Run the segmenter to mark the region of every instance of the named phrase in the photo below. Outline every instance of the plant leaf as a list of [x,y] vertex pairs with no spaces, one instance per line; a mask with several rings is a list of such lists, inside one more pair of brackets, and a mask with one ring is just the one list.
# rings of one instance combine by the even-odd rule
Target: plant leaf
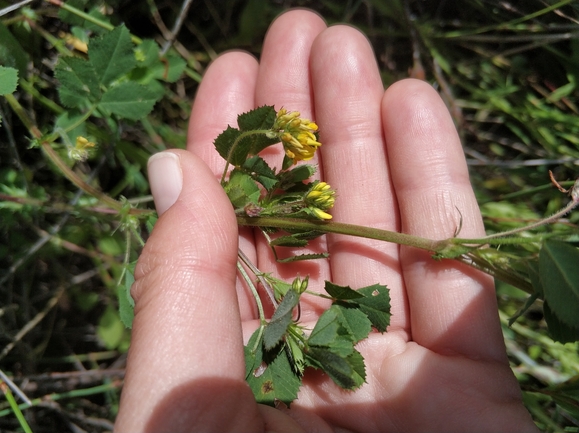
[[130,81],[126,81],[110,88],[104,93],[100,102],[99,107],[119,116],[119,117],[133,120],[137,120],[143,118],[151,111],[155,104],[161,97],[162,93],[152,88],[146,87]]
[[333,283],[329,281],[325,281],[325,286],[324,288],[327,293],[334,298],[340,300],[348,300],[362,298],[364,297],[364,295],[352,289],[348,286],[340,286]]
[[249,147],[250,143],[242,139],[235,144],[235,142],[241,134],[241,131],[228,125],[227,129],[220,134],[214,141],[214,145],[220,156],[234,166],[241,166],[245,161],[249,153]]
[[563,343],[574,342],[578,340],[579,336],[579,327],[572,327],[560,320],[558,316],[552,312],[548,301],[543,302],[543,311],[545,320],[548,326],[549,334],[553,340]]
[[16,90],[18,82],[18,70],[13,68],[9,67],[0,66],[0,95],[5,95],[13,93]]
[[562,322],[573,328],[579,328],[579,249],[565,242],[554,240],[545,240],[539,253],[539,271],[545,299],[548,303],[551,310]]
[[286,332],[288,327],[292,321],[292,316],[294,308],[298,305],[300,296],[293,290],[289,290],[284,297],[272,316],[270,322],[265,327],[263,338],[264,348],[269,351],[279,343]]
[[306,353],[306,362],[311,366],[322,370],[329,375],[332,380],[339,386],[344,389],[352,390],[357,388],[363,384],[365,380],[365,370],[363,358],[359,352],[355,351],[345,358],[331,350],[324,347],[310,347]]
[[358,309],[345,307],[339,304],[334,304],[331,308],[336,310],[336,315],[341,324],[353,338],[353,342],[356,343],[368,337],[371,330],[371,323],[367,315]]
[[291,402],[297,398],[297,394],[301,385],[301,378],[294,372],[282,344],[275,349],[262,355],[261,348],[253,354],[250,348],[256,343],[253,335],[245,349],[246,361],[246,381],[252,390],[257,403],[275,406],[276,400],[284,402],[288,407]]
[[247,174],[238,170],[233,170],[229,179],[225,185],[224,189],[235,209],[243,209],[247,204],[252,203],[257,204],[260,195],[260,191],[254,180]]
[[278,180],[275,173],[264,160],[260,157],[256,155],[245,160],[242,167],[246,172],[256,179],[259,183],[263,185],[266,190],[269,191],[278,183]]
[[387,287],[379,284],[373,285],[359,289],[357,292],[366,296],[362,298],[347,301],[348,305],[353,304],[357,305],[360,310],[367,315],[373,326],[380,332],[385,332],[390,322],[390,302],[389,291]]
[[101,37],[95,37],[90,40],[88,53],[89,59],[97,73],[101,84],[107,86],[117,79],[121,76],[131,71],[136,66],[136,60],[129,31],[124,25],[120,25],[110,32]]
[[[268,130],[272,128],[276,117],[276,113],[273,106],[262,106],[243,114],[239,115],[237,120],[239,128],[242,132],[257,130]],[[258,134],[252,134],[243,139],[244,143],[244,147],[247,146],[248,154],[255,155],[267,147],[274,144],[279,143],[280,140],[276,137],[272,138],[268,138],[265,134],[262,133]]]
[[97,75],[91,63],[83,59],[75,57],[61,57],[56,67],[55,76],[60,82],[58,90],[61,102],[68,107],[77,107],[85,102],[98,100],[101,94]]

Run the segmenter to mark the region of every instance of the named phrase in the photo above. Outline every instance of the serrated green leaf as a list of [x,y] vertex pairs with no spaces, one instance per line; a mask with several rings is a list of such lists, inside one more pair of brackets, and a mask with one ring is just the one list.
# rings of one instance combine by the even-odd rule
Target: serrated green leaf
[[241,136],[241,131],[228,125],[227,129],[220,134],[214,141],[214,145],[220,156],[234,166],[241,166],[246,159],[249,153],[249,146],[245,146],[242,140],[235,145],[235,141]]
[[244,132],[247,131],[267,129],[271,129],[275,121],[276,113],[273,106],[261,106],[248,112],[240,114],[237,119],[239,129]]
[[311,366],[322,370],[339,386],[344,389],[352,390],[357,388],[363,384],[365,380],[365,368],[363,358],[359,352],[355,351],[352,354],[345,358],[324,347],[310,347],[306,353],[306,362]]
[[557,315],[553,313],[547,300],[543,304],[543,311],[545,320],[547,324],[550,337],[555,341],[562,343],[574,342],[579,340],[579,327],[573,327],[562,321],[561,321]]
[[352,335],[355,343],[364,339],[367,338],[371,330],[371,323],[366,314],[355,308],[349,308],[335,303],[331,308],[336,309],[336,316],[342,326],[347,330],[350,335]]
[[260,191],[254,180],[247,174],[238,170],[235,170],[231,172],[229,179],[225,185],[224,189],[235,209],[242,209],[250,203],[257,204],[260,196]]
[[124,118],[132,120],[137,120],[146,116],[152,109],[157,101],[162,97],[162,93],[158,90],[140,85],[134,82],[128,81],[119,84],[110,88],[104,93],[98,107]]
[[321,315],[318,320],[307,341],[308,346],[330,346],[334,345],[343,349],[344,347],[342,339],[344,339],[349,342],[352,349],[355,339],[354,335],[349,333],[347,329],[341,324],[338,309],[332,306]]
[[348,286],[340,286],[333,283],[329,281],[325,281],[325,286],[324,288],[327,293],[334,298],[340,300],[346,300],[362,298],[365,296],[352,289]]
[[[240,131],[245,132],[257,130],[268,130],[272,128],[276,117],[276,113],[273,106],[262,106],[242,114],[238,116],[238,124]],[[265,134],[261,133],[259,134],[252,134],[243,139],[244,143],[243,146],[248,148],[248,154],[255,155],[267,147],[280,142],[279,138],[268,138]]]
[[0,95],[5,95],[13,93],[16,90],[18,82],[18,70],[14,68],[8,67],[0,66]]
[[292,235],[286,236],[281,236],[269,242],[270,246],[275,246],[296,247],[302,247],[308,245],[308,240],[298,238]]
[[254,177],[259,183],[263,185],[266,190],[269,191],[278,183],[278,180],[275,173],[264,160],[260,157],[256,155],[245,160],[242,166],[243,169]]
[[276,401],[281,401],[289,406],[291,402],[297,398],[297,394],[301,385],[301,378],[294,372],[284,349],[271,354],[271,360],[261,361],[258,367],[251,370],[246,378],[246,381],[252,390],[256,400],[260,404],[275,405]]
[[324,259],[329,257],[329,253],[315,253],[313,254],[300,254],[286,258],[282,259],[276,259],[277,262],[282,263],[289,263],[299,261],[317,259]]
[[545,240],[539,253],[539,271],[545,299],[548,303],[551,310],[559,319],[567,325],[573,328],[579,328],[579,249],[565,242],[554,240]]
[[383,285],[376,284],[371,286],[365,287],[358,290],[358,292],[366,296],[362,298],[348,301],[348,303],[354,303],[358,305],[360,310],[367,315],[373,326],[380,332],[385,332],[390,322],[390,302],[389,291],[387,287]]
[[294,308],[298,305],[300,296],[293,290],[289,290],[284,297],[272,316],[270,321],[266,326],[264,331],[263,340],[264,346],[266,350],[270,350],[277,345],[285,334],[292,321],[292,316]]
[[101,94],[97,76],[92,64],[83,59],[75,57],[61,57],[55,69],[55,76],[60,83],[58,90],[61,102],[68,107],[74,108],[91,101],[95,101],[99,99]]
[[95,37],[90,40],[88,53],[89,59],[97,73],[101,84],[107,86],[123,75],[131,71],[136,66],[136,61],[133,49],[133,44],[128,30],[123,24],[101,37]]

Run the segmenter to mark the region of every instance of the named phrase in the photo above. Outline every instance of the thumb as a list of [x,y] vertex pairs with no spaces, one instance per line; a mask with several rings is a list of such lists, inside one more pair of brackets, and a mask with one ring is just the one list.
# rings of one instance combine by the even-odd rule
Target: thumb
[[237,250],[237,225],[231,204],[211,171],[198,157],[187,151],[171,150],[153,156],[148,163],[151,188],[160,217],[138,261],[132,293],[135,303],[135,317],[124,386],[116,426],[117,431],[203,431],[227,431],[240,425],[244,431],[253,430],[259,415],[251,392],[244,380],[245,372],[241,326],[235,287]]

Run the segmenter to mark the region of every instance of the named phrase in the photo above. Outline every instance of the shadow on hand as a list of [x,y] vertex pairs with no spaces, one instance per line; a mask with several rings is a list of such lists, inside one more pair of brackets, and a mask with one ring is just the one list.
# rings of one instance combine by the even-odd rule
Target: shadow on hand
[[260,419],[252,392],[246,382],[216,377],[210,377],[202,379],[191,381],[172,390],[155,409],[148,420],[144,432],[149,433],[205,432],[256,431],[263,429],[263,423]]

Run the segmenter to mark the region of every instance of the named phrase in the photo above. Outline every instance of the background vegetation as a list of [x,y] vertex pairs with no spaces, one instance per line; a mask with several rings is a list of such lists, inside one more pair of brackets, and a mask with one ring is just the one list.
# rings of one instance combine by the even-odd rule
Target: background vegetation
[[[365,32],[374,47],[385,86],[409,75],[427,80],[437,88],[448,105],[463,140],[475,188],[489,232],[509,229],[541,218],[564,206],[568,198],[549,184],[548,169],[568,187],[579,173],[579,2],[571,0],[458,1],[386,0],[278,0],[196,0],[184,11],[179,0],[114,0],[92,1],[75,0],[65,3],[91,15],[87,19],[55,0],[26,2],[13,10],[7,9],[13,2],[0,1],[0,65],[19,69],[19,88],[13,96],[31,123],[25,125],[14,106],[0,97],[0,335],[0,368],[31,400],[34,406],[22,411],[33,432],[110,432],[116,414],[130,334],[119,317],[117,287],[127,263],[134,262],[155,216],[139,210],[153,209],[145,171],[148,156],[162,149],[184,146],[191,102],[205,68],[218,53],[231,48],[244,48],[259,57],[263,37],[274,16],[291,7],[302,6],[318,11],[330,23],[349,22]],[[55,70],[59,55],[84,56],[82,42],[124,22],[138,46],[144,38],[158,41],[155,53],[165,55],[159,64],[152,61],[141,71],[133,71],[130,79],[156,87],[162,96],[149,114],[137,120],[122,119],[115,123],[103,116],[91,116],[83,133],[97,146],[83,149],[60,132],[49,146],[39,146],[38,138],[63,127],[69,109],[59,97]],[[577,343],[558,344],[548,337],[540,305],[535,305],[510,328],[507,319],[525,304],[526,294],[500,282],[496,288],[508,354],[532,416],[543,431],[579,431],[579,359]],[[10,394],[0,404],[0,431],[22,431],[25,427],[10,407]],[[579,243],[579,211],[544,229],[574,234]],[[69,180],[72,175],[98,190],[90,195]],[[88,159],[73,159],[74,151],[88,150]],[[115,206],[104,200],[99,190],[118,201]],[[526,253],[537,254],[532,246]]]

